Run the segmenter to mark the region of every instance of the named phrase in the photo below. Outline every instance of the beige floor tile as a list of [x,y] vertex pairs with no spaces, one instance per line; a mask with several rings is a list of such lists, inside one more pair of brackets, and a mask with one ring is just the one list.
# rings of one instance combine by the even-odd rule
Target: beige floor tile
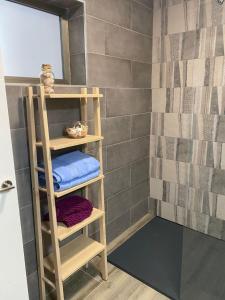
[[[128,274],[108,263],[109,277],[108,281],[103,281],[98,271],[94,268],[93,264],[89,264],[88,270],[83,269],[76,273],[67,280],[64,285],[65,300],[167,300],[168,298],[164,296],[159,293]],[[55,293],[51,293],[47,299],[52,300],[56,299]],[[98,265],[98,259],[94,260],[94,264]]]
[[171,299],[159,293],[157,293],[154,298],[151,299],[154,300],[169,300]]
[[101,284],[88,295],[84,300],[126,300],[165,300],[169,298],[160,298],[161,294],[149,287],[145,285],[131,276],[117,268],[113,267],[111,270],[108,281]]

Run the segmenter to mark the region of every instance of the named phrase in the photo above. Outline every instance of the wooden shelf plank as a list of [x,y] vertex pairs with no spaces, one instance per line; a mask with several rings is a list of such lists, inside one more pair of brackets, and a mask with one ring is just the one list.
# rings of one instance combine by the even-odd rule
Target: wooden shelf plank
[[[87,186],[96,182],[104,178],[104,175],[99,175],[99,176],[92,179],[81,184],[75,186],[69,189],[63,191],[55,192],[54,191],[54,196],[57,198],[59,198],[63,196],[73,192]],[[39,190],[43,192],[47,193],[47,190],[45,188],[39,187]]]
[[[103,94],[79,94],[81,93],[75,94],[59,94],[53,93],[55,94],[45,94],[45,98],[48,99],[71,99],[78,100],[82,98],[82,99],[87,98],[85,99],[91,98],[89,99],[98,98],[103,98]],[[39,95],[35,94],[32,96],[35,98],[39,97]]]
[[[60,241],[61,241],[65,239],[76,232],[77,232],[86,226],[97,220],[103,216],[104,214],[104,212],[98,209],[94,208],[93,209],[91,216],[90,216],[83,221],[71,227],[67,227],[62,223],[58,223],[58,225],[57,232],[58,232],[57,236],[59,240]],[[49,223],[50,222],[43,222],[42,226],[42,230],[47,233],[50,234],[51,234]]]
[[[62,280],[64,281],[88,262],[105,249],[104,245],[90,238],[83,235],[80,236],[64,246],[60,248],[61,264],[61,270]],[[44,259],[44,265],[46,269],[55,274],[53,259],[53,254],[51,254]]]
[[101,94],[48,94],[50,95],[45,95],[46,98],[55,99],[60,99],[64,98],[62,99],[68,98],[72,99],[89,98],[101,98],[104,96]]
[[[96,142],[104,139],[103,138],[102,136],[91,135],[87,135],[87,136],[83,138],[75,139],[67,137],[63,137],[50,140],[50,149],[53,150],[65,149],[66,148],[73,147],[89,143]],[[42,142],[38,141],[40,142],[36,142],[36,146],[38,147],[42,147]]]

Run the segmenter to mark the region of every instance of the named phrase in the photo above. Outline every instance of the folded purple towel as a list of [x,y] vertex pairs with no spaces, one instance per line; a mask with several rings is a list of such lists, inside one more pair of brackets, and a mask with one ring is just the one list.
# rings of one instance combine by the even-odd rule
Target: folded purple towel
[[[70,196],[63,199],[57,201],[56,203],[56,207],[57,221],[60,222],[64,223],[67,227],[71,227],[87,218],[91,215],[93,208],[93,207],[92,203],[88,200],[82,197],[74,195],[75,196]],[[49,219],[49,215],[48,213],[44,216],[43,220],[48,221]]]

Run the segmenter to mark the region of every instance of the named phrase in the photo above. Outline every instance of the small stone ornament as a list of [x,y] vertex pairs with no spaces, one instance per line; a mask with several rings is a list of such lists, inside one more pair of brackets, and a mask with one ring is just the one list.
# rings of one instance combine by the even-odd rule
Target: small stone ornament
[[77,122],[73,125],[73,127],[66,128],[65,131],[68,136],[72,138],[82,138],[86,136],[88,131],[88,127],[85,122],[79,122],[81,121]]
[[44,86],[45,94],[49,94],[54,93],[54,81],[55,81],[53,72],[52,71],[52,66],[49,64],[42,64],[42,72],[40,78],[40,83]]

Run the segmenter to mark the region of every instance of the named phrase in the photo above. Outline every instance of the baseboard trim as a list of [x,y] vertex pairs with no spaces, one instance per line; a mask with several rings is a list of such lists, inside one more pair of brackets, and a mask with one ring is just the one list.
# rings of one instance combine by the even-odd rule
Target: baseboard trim
[[155,213],[151,212],[149,212],[137,222],[130,227],[120,235],[112,241],[107,245],[107,251],[109,255],[113,251],[120,246],[133,235],[150,221],[156,216]]

